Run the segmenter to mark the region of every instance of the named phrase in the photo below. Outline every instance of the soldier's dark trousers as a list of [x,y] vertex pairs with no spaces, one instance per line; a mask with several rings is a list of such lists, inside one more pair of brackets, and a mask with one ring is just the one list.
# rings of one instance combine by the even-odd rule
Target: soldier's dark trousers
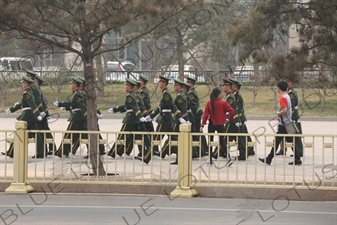
[[[173,128],[172,124],[158,124],[156,128],[156,132],[162,132],[164,133],[173,132]],[[161,135],[157,134],[159,135],[153,135],[153,140],[155,141],[159,141],[163,139],[165,135]],[[153,152],[159,152],[159,148],[158,145],[153,145],[152,150],[153,148]],[[162,157],[165,157],[165,155],[162,155]]]
[[[150,152],[151,144],[150,137],[148,133],[147,133],[143,135],[136,135],[135,138],[137,140],[143,140],[141,141],[145,144],[141,145],[138,145],[138,149],[139,151],[138,156],[141,157],[145,154],[146,156],[149,150]],[[144,132],[149,132],[146,129],[146,123],[139,123],[137,127],[137,131]]]
[[[62,155],[62,149],[63,151],[63,155],[68,156],[69,156],[70,150],[73,154],[77,152],[73,150],[75,150],[79,147],[80,143],[80,134],[78,133],[65,133],[63,139],[71,139],[71,144],[67,143],[63,143],[63,141],[58,149],[55,153],[56,156],[57,154],[60,158]],[[87,131],[87,122],[86,120],[82,120],[80,121],[70,122],[68,125],[67,130],[72,131]],[[82,134],[81,137],[83,139],[87,139],[87,134]],[[73,146],[72,148],[71,150],[71,146]]]
[[[28,132],[28,138],[35,138],[36,148],[36,156],[39,157],[44,157],[45,153],[42,137],[43,136],[39,134],[41,133],[36,133]],[[27,122],[27,130],[39,130],[38,125],[36,122]],[[15,144],[11,143],[9,149],[6,153],[7,156],[13,157],[14,155],[14,145]]]
[[[177,155],[176,159],[176,163],[178,159],[178,146],[172,146],[172,148],[169,144],[169,141],[176,141],[178,140],[178,136],[176,135],[170,135],[166,141],[165,140],[164,146],[161,153],[162,155],[161,157],[163,158],[167,155],[174,153]],[[173,125],[173,128],[172,132],[179,132],[179,127],[181,123],[179,121],[175,121]]]
[[[48,118],[43,118],[43,120],[41,122],[42,130],[50,130],[49,125],[47,119]],[[55,142],[48,144],[48,148],[50,152],[56,151],[57,149]],[[51,133],[49,132],[45,132],[47,133],[41,133],[41,136],[45,137],[43,139],[43,140],[48,139],[53,139],[53,137]]]
[[[235,141],[238,143],[239,157],[241,159],[246,159],[246,153],[245,155],[246,149],[245,151],[245,146],[242,139],[239,135],[237,136],[230,135],[232,136],[227,136],[225,139],[225,149],[227,149],[227,142],[230,141]],[[240,128],[235,125],[234,121],[230,121],[225,124],[225,133],[235,133],[240,134]],[[224,154],[226,157],[226,152],[222,153],[220,154]]]
[[[120,141],[124,141],[125,144],[116,144],[116,141],[113,145],[108,154],[109,155],[113,157],[115,157],[116,153],[120,156],[122,156],[124,153],[128,155],[130,154],[133,148],[134,136],[133,134],[119,134],[117,140]],[[120,131],[136,131],[137,127],[138,124],[130,123],[124,123]]]
[[[247,156],[254,155],[255,155],[254,147],[247,147]],[[248,134],[248,130],[246,124],[243,124],[240,128],[241,132],[247,134]],[[244,146],[246,146],[246,142],[252,142],[252,138],[249,136],[243,136],[244,140]]]
[[[204,156],[208,154],[208,146],[205,135],[200,135],[202,136],[194,136],[196,137],[196,141],[200,141],[199,140],[201,137],[201,156]],[[194,123],[195,131],[199,133],[200,131],[200,122],[198,122],[201,120],[197,120],[199,121],[197,122]],[[198,152],[200,152],[199,150],[198,148]]]

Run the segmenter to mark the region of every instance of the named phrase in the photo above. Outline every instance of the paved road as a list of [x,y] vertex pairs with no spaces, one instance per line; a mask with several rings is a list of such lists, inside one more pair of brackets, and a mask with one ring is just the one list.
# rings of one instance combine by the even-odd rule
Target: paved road
[[277,200],[239,199],[232,199],[194,198],[190,199],[178,198],[174,199],[167,196],[100,195],[69,194],[46,195],[42,194],[18,195],[8,195],[0,194],[1,205],[0,212],[0,224],[32,224],[36,225],[89,224],[132,225],[136,224],[141,225],[152,225],[205,224],[209,225],[216,224],[253,224],[280,225],[284,224],[327,225],[333,225],[337,224],[337,202],[309,202]]

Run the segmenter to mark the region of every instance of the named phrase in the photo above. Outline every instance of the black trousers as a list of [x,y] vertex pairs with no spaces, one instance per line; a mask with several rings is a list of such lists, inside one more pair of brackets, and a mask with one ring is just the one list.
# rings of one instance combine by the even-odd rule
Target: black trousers
[[[47,118],[45,116],[41,122],[42,130],[50,130]],[[50,152],[56,151],[57,149],[55,142],[51,143],[50,142],[48,148]],[[49,132],[45,132],[47,133],[41,133],[41,136],[43,136],[43,140],[45,140],[45,138],[52,139],[53,139],[53,137],[51,133]]]
[[[63,150],[63,155],[68,156],[71,151],[74,155],[76,153],[76,149],[79,147],[80,143],[80,134],[78,133],[65,133],[63,138],[66,139],[72,139],[72,143],[70,144],[66,143],[66,144],[61,143],[61,144],[58,149],[55,153],[56,156],[57,154],[60,158],[62,154],[62,148]],[[80,131],[87,131],[87,122],[86,120],[82,120],[80,121],[70,122],[68,125],[67,130],[73,131],[77,130]],[[82,133],[81,138],[86,139],[87,139],[88,134],[83,134]]]
[[[117,144],[116,146],[116,141],[113,145],[109,152],[109,155],[112,155],[110,156],[115,157],[116,153],[120,156],[122,156],[124,153],[128,155],[132,152],[134,140],[134,135],[132,134],[119,134],[117,138],[117,140],[123,140],[125,141],[125,145],[123,144]],[[124,123],[120,131],[137,131],[137,127],[138,123]]]
[[[296,144],[297,141],[301,141],[299,137],[298,139],[296,136],[295,141],[295,152],[294,150],[295,157],[295,161],[300,161],[300,150]],[[277,133],[275,134],[287,134],[287,132],[285,126],[279,124],[278,127]],[[274,148],[273,146],[269,154],[266,159],[267,162],[271,162],[274,156]],[[281,142],[283,141],[284,137],[280,136],[279,136],[277,137],[276,137],[274,141],[275,141],[275,145],[274,146],[278,147]],[[285,140],[288,142],[293,142],[294,137],[285,137]]]
[[[215,130],[218,133],[225,133],[225,129],[224,125],[214,125],[211,120],[209,120],[208,131],[208,133],[215,133]],[[227,153],[226,145],[225,141],[225,137],[223,136],[219,136],[220,149],[220,153]],[[212,149],[211,149],[209,153],[210,163],[212,162],[212,155],[218,154],[218,150],[216,150],[213,154]],[[214,136],[210,136],[210,141],[212,141],[214,140]]]
[[[36,156],[39,157],[44,157],[45,153],[43,137],[40,132],[36,133],[28,132],[28,138],[35,138],[36,144]],[[40,124],[39,126],[37,122],[27,122],[27,130],[40,130]],[[14,155],[14,145],[15,144],[11,143],[9,149],[6,153],[7,156],[13,157]]]
[[[158,124],[156,128],[156,132],[173,132],[173,128],[172,124]],[[154,141],[158,141],[163,139],[165,135],[154,135],[153,138]],[[153,152],[157,151],[158,153],[159,149],[158,145],[153,145]],[[165,157],[165,156],[166,155],[162,156]]]

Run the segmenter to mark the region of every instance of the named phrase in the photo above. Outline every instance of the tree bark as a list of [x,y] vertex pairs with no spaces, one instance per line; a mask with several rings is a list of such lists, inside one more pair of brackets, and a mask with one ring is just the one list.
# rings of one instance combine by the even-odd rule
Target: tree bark
[[[87,116],[87,125],[88,131],[98,131],[97,122],[97,114],[96,116],[97,111],[96,98],[97,100],[96,91],[96,86],[97,84],[93,67],[93,57],[90,57],[90,46],[88,47],[89,51],[83,55],[89,55],[83,59],[84,67],[84,74],[86,82],[86,88],[85,86],[86,94]],[[97,157],[99,153],[98,150],[98,134],[88,134],[89,143],[90,161],[92,166],[93,174],[96,176],[101,176],[105,175],[105,171],[100,157]]]

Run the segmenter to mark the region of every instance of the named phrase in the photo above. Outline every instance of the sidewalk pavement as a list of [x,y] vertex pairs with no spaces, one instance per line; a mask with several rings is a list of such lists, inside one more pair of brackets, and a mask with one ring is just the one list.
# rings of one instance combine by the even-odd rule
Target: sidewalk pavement
[[[337,176],[335,176],[337,169],[337,146],[335,143],[332,150],[323,150],[322,138],[315,139],[314,144],[314,149],[304,149],[303,166],[291,166],[287,163],[294,160],[289,155],[293,152],[289,148],[286,156],[276,156],[271,166],[267,166],[257,160],[269,153],[270,149],[264,146],[265,138],[258,136],[263,133],[268,134],[273,134],[273,126],[277,124],[277,120],[252,120],[247,123],[248,129],[251,134],[256,134],[258,144],[255,150],[256,155],[248,158],[247,161],[241,161],[235,162],[230,168],[224,167],[226,161],[222,158],[214,161],[215,165],[212,168],[207,166],[208,157],[203,157],[192,160],[192,164],[193,182],[200,186],[233,184],[235,185],[258,184],[263,185],[263,183],[273,185],[274,182],[283,185],[294,185],[299,182],[304,188],[303,180],[313,186],[319,181],[316,174],[323,179],[326,185],[332,182],[337,183]],[[142,181],[143,184],[159,182],[165,184],[177,185],[178,173],[176,165],[170,165],[170,161],[174,161],[175,155],[170,159],[164,159],[154,156],[152,161],[146,165],[130,156],[112,158],[105,155],[103,159],[103,164],[106,170],[110,175],[106,179],[110,181],[125,182]],[[29,180],[36,181],[43,179],[50,180],[54,178],[86,180],[92,180],[87,176],[83,176],[83,174],[92,173],[90,162],[82,158],[87,152],[85,145],[81,145],[81,150],[73,157],[65,158],[63,163],[58,157],[49,156],[45,159],[32,159],[31,156],[34,155],[34,144],[29,144],[28,172]],[[326,137],[325,141],[336,143],[337,129],[337,121],[304,121],[302,125],[303,132],[307,135],[315,136],[319,135],[335,135],[334,141]],[[122,124],[120,119],[113,119],[103,118],[99,123],[101,131],[119,131]],[[13,165],[13,160],[8,157],[0,156],[1,178],[5,170],[9,178],[12,173]],[[0,117],[0,130],[14,130],[15,118],[6,118]],[[51,131],[64,131],[68,123],[66,119],[61,118],[50,124]],[[1,152],[6,150],[6,142],[2,141],[0,145]],[[60,134],[56,136],[56,145],[59,146],[62,138]],[[0,140],[4,140],[4,132],[0,132]],[[272,141],[272,137],[265,140]],[[312,143],[312,137],[308,139]],[[203,129],[206,133],[207,128]],[[117,176],[111,174],[118,174]]]

